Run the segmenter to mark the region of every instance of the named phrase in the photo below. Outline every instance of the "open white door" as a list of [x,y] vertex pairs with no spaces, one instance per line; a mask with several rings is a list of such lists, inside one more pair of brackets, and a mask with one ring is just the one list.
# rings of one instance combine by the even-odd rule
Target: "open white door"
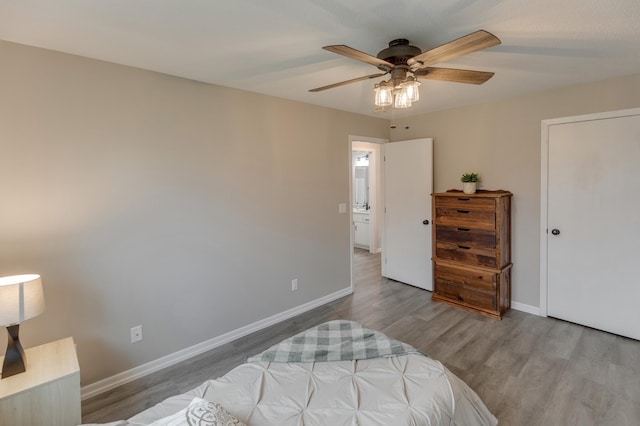
[[382,275],[395,280],[431,291],[433,291],[431,257],[431,194],[433,190],[433,140],[429,138],[388,143],[384,145],[384,229],[382,253]]

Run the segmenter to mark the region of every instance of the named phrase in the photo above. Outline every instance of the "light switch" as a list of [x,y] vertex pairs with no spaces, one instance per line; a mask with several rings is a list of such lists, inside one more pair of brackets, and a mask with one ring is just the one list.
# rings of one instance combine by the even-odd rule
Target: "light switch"
[[339,213],[343,214],[347,212],[346,203],[340,203],[339,206]]

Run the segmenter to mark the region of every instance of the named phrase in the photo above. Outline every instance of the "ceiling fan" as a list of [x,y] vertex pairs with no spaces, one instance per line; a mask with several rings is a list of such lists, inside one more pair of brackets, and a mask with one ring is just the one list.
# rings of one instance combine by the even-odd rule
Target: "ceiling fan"
[[[399,89],[402,85],[415,84],[416,78],[440,80],[471,84],[482,84],[492,77],[495,73],[482,71],[433,67],[432,65],[454,59],[464,55],[500,44],[501,42],[495,35],[483,30],[479,30],[432,49],[422,52],[420,48],[410,45],[408,39],[396,39],[389,42],[389,47],[382,50],[375,57],[345,45],[330,45],[322,48],[340,55],[376,66],[382,73],[372,74],[312,89],[309,92],[318,92],[364,80],[377,78],[388,74],[392,75],[390,80],[376,85],[376,97],[380,88],[391,91]],[[379,106],[377,98],[375,104]]]

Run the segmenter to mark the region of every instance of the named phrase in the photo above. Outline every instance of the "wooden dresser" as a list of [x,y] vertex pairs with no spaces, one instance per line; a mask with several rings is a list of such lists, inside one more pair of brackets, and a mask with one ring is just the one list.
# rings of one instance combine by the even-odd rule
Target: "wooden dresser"
[[444,302],[498,319],[511,307],[511,193],[507,191],[489,191],[481,190],[474,194],[465,194],[460,191],[451,191],[433,194],[433,273],[434,290],[432,300]]

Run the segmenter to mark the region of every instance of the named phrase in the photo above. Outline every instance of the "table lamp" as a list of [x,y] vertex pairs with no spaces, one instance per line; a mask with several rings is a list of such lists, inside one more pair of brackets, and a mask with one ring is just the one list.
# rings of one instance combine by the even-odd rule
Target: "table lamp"
[[19,324],[23,321],[34,317],[44,312],[44,297],[41,276],[34,274],[0,277],[0,326],[7,326],[8,336],[8,343],[1,374],[3,379],[26,371],[26,360],[23,348],[19,340]]

